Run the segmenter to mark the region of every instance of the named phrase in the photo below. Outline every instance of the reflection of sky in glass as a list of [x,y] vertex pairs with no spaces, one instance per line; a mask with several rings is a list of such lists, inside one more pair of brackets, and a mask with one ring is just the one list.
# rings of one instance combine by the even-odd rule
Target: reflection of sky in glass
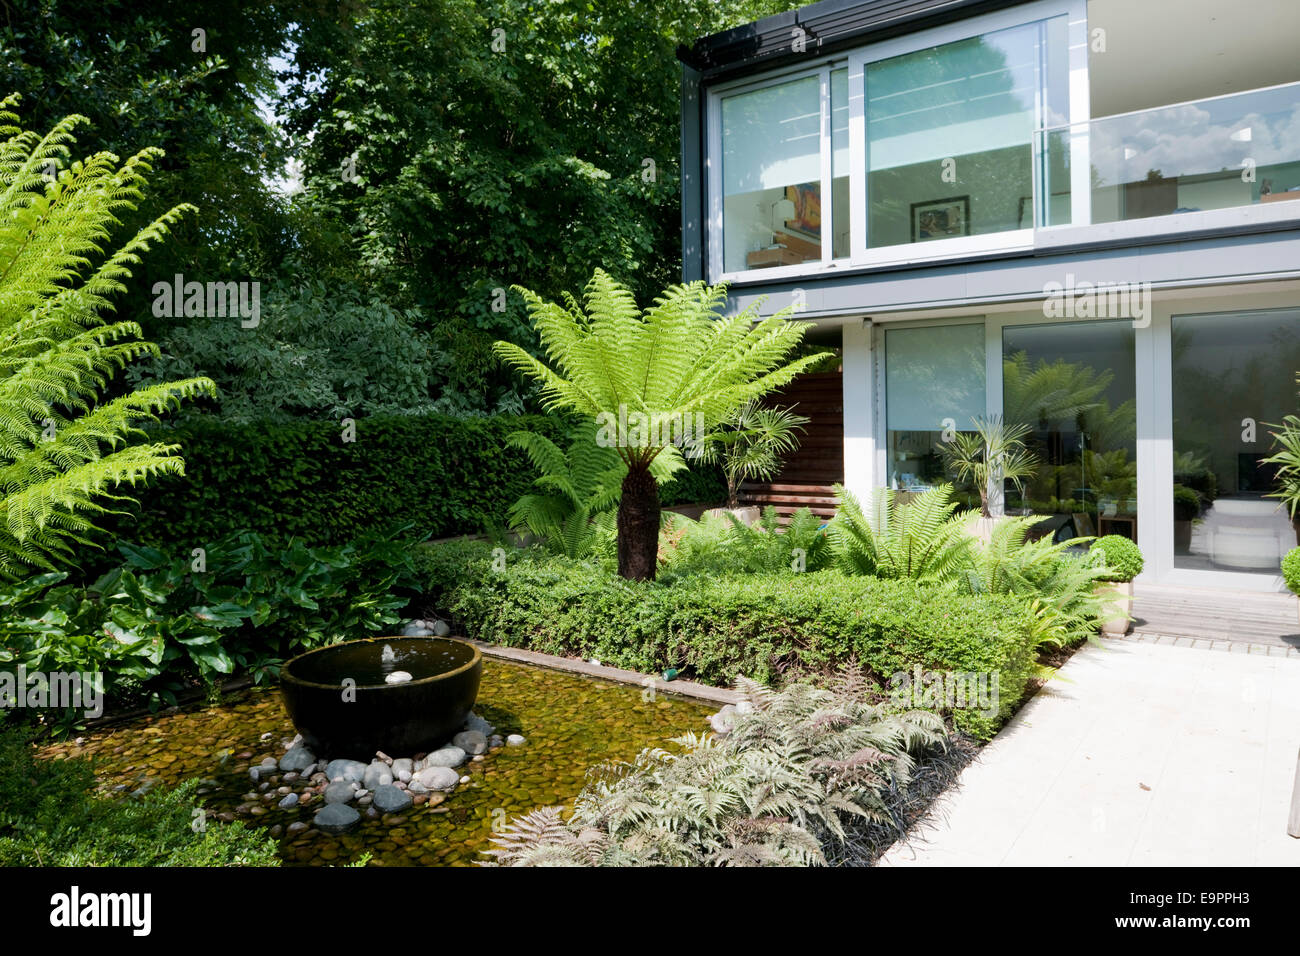
[[729,195],[814,181],[820,179],[820,78],[812,77],[725,98],[722,102],[722,129],[724,194]]
[[1090,152],[1098,185],[1110,185],[1147,180],[1148,171],[1157,170],[1166,178],[1242,170],[1243,161],[1250,158],[1257,167],[1300,161],[1300,83],[1265,91],[1254,91],[1210,101],[1163,108],[1125,116],[1094,120],[1090,129]]

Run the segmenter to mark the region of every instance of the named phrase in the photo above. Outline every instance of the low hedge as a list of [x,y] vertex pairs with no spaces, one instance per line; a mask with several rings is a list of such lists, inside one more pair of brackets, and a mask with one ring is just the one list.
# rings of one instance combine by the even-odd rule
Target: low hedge
[[[216,419],[195,419],[176,428],[159,430],[152,439],[180,443],[186,464],[185,477],[159,477],[137,492],[141,504],[132,516],[115,521],[108,529],[119,538],[166,548],[176,545],[185,550],[249,529],[278,544],[294,536],[313,545],[341,544],[377,527],[406,523],[435,538],[481,531],[490,524],[503,524],[510,505],[528,490],[536,475],[523,452],[506,446],[506,436],[518,429],[533,430],[562,443],[568,422],[557,416],[506,416],[459,418],[432,416],[378,416],[355,419],[355,441],[344,441],[341,423],[333,421],[233,424]],[[716,468],[696,467],[662,489],[664,503],[725,498],[725,486]]]
[[612,665],[654,673],[670,668],[707,683],[729,686],[738,674],[768,682],[793,665],[820,669],[853,659],[885,687],[891,675],[920,665],[924,670],[999,675],[999,716],[994,719],[966,709],[952,714],[958,727],[978,736],[990,736],[1019,703],[1036,664],[1033,611],[1015,598],[960,594],[911,582],[845,575],[838,571],[683,578],[671,584],[623,581],[595,564],[511,556],[504,571],[494,571],[485,559],[468,557],[460,580],[441,599],[465,634],[482,640],[555,654],[597,658]]

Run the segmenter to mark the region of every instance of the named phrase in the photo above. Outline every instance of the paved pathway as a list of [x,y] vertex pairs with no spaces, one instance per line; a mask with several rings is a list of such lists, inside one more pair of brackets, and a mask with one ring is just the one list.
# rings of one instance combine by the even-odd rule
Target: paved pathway
[[962,774],[957,789],[947,792],[907,845],[896,845],[880,865],[1300,865],[1300,841],[1285,834],[1300,742],[1300,659],[1284,647],[1236,644],[1197,648],[1129,637],[1082,648]]

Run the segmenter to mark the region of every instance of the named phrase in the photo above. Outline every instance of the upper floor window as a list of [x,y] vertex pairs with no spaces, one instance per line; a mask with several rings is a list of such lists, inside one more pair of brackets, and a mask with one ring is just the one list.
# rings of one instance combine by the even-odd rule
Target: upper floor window
[[865,64],[867,187],[867,246],[873,248],[1021,230],[1033,226],[1033,138],[1045,114],[1069,116],[1064,17],[1002,30]]
[[1027,247],[1035,216],[1035,130],[1071,118],[1067,11],[1079,0],[1044,0],[1034,4],[880,43],[765,82],[723,86],[710,97],[710,172],[710,265],[715,279],[762,270],[794,275],[822,266],[908,260],[911,247],[924,243],[927,257],[991,248],[1014,233]]

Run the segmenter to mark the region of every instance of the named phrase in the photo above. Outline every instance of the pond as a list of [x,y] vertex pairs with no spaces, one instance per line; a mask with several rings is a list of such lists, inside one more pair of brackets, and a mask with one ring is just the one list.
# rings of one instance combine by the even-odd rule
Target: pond
[[124,723],[86,735],[80,747],[70,741],[45,748],[41,755],[56,759],[71,755],[94,758],[101,785],[107,790],[135,789],[148,779],[169,785],[196,778],[205,781],[201,801],[214,813],[232,814],[252,803],[239,817],[254,826],[283,828],[279,851],[284,865],[344,865],[370,852],[372,865],[472,865],[489,846],[493,824],[544,805],[570,805],[585,783],[588,770],[604,762],[629,760],[646,746],[659,746],[687,730],[708,730],[705,720],[717,708],[635,687],[493,659],[484,659],[482,680],[475,712],[497,726],[497,734],[523,734],[525,745],[500,747],[459,768],[471,781],[392,818],[366,819],[351,834],[331,835],[312,829],[287,834],[291,823],[310,824],[319,805],[281,809],[258,793],[248,771],[267,757],[280,758],[295,733],[276,689],[253,688],[236,693],[216,704]]

